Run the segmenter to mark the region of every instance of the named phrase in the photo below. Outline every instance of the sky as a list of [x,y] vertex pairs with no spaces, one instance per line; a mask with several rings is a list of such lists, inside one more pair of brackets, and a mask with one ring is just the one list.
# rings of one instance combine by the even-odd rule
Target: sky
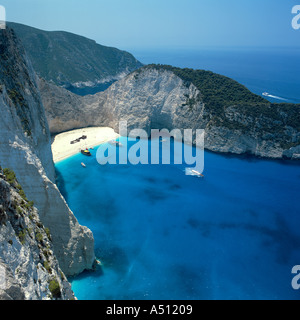
[[0,0],[0,4],[6,8],[6,20],[21,23],[45,30],[52,31],[62,30],[85,36],[94,40],[103,45],[111,46],[126,50],[137,49],[141,50],[154,49],[181,48],[195,49],[207,46],[230,47],[268,47],[279,46],[300,47],[300,30],[294,30],[291,23],[293,18],[292,9],[294,5],[300,4],[300,0],[142,0]]

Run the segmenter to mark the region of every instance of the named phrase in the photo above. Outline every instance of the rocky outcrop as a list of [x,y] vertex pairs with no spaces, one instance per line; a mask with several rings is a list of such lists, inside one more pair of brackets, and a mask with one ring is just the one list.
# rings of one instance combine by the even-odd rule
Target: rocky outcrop
[[183,81],[173,73],[167,71],[163,72],[155,70],[147,72],[146,78],[141,74],[135,72],[123,79],[115,83],[108,89],[104,92],[93,95],[82,97],[40,79],[39,86],[51,134],[55,134],[61,132],[88,126],[109,126],[117,130],[119,129],[119,120],[128,120],[129,129],[138,128],[146,129],[150,133],[151,128],[165,128],[170,129],[177,125],[181,126],[177,128],[190,128],[192,116],[197,117],[204,105],[200,103],[187,118],[186,115],[191,108],[186,103],[187,99],[198,99],[199,92],[193,84],[188,87],[184,86]]
[[[94,126],[109,126],[118,132],[120,120],[127,120],[129,129],[138,128],[145,129],[150,134],[151,129],[205,129],[205,148],[212,151],[239,154],[246,153],[262,157],[300,159],[300,131],[295,118],[300,110],[299,105],[272,105],[266,101],[256,106],[250,103],[226,105],[219,104],[217,108],[213,109],[204,101],[202,92],[191,81],[187,82],[169,69],[148,66],[132,73],[125,78],[115,83],[104,92],[91,96],[80,97],[41,80],[40,88],[50,129],[53,134],[79,127]],[[238,91],[241,86],[233,82]],[[252,99],[252,93],[248,93]]]
[[28,198],[34,201],[35,205],[39,211],[39,215],[42,222],[51,232],[54,250],[61,268],[66,275],[73,275],[92,267],[94,260],[94,239],[90,230],[80,225],[68,207],[64,199],[61,195],[55,183],[55,173],[51,150],[51,143],[48,125],[36,82],[36,76],[26,55],[19,41],[11,29],[0,30],[0,61],[1,65],[0,74],[0,162],[2,167],[13,169]]
[[6,176],[0,168],[0,300],[26,300],[71,299],[75,298],[70,285],[61,269],[53,251],[52,239],[49,229],[45,228],[41,221],[37,210],[33,205],[33,203],[28,201],[24,192],[21,186],[16,179],[13,171],[6,169]]
[[88,119],[87,111],[84,105],[84,101],[82,97],[74,94],[67,90],[61,87],[59,87],[42,79],[39,79],[38,84],[41,95],[45,109],[48,123],[51,134],[55,134],[74,129],[78,129],[86,126]]

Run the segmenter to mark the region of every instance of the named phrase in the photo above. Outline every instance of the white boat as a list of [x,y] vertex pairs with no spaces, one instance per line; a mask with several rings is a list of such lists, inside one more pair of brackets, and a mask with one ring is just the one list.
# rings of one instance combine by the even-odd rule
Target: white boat
[[113,145],[115,145],[121,147],[123,146],[122,143],[118,142],[120,141],[113,141],[115,140],[108,142]]
[[195,175],[199,177],[204,178],[204,175],[201,173],[195,170],[191,170],[191,172]]
[[86,166],[83,162],[81,163],[82,167],[86,168]]
[[265,92],[261,94],[264,96],[270,97],[269,96],[271,95],[269,93]]

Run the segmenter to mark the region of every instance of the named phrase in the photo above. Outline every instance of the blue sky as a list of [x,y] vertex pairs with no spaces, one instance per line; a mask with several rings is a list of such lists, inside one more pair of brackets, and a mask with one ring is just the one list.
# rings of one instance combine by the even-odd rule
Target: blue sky
[[300,4],[300,0],[181,0],[87,0],[83,1],[75,0],[0,0],[0,4],[6,7],[7,20],[22,23],[46,30],[64,30],[89,37],[104,45],[112,46],[128,50],[132,49],[197,48],[208,46],[287,46],[291,47],[300,46],[300,31],[293,30],[291,26],[292,15],[291,10],[294,5]]

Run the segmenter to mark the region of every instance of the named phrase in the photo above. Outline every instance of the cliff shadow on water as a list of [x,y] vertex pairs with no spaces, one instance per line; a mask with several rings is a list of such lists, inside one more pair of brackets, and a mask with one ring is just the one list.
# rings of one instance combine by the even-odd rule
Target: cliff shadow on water
[[68,203],[68,194],[66,190],[64,177],[60,170],[59,170],[56,165],[55,168],[56,181],[55,182],[61,193],[67,203]]
[[255,155],[249,152],[238,154],[227,152],[223,152],[213,151],[206,149],[205,150],[205,154],[217,155],[229,160],[232,159],[239,159],[245,161],[249,163],[259,163],[263,161],[268,162],[272,162],[287,166],[299,166],[300,164],[300,163],[299,159],[289,159],[284,157],[281,159],[277,159],[265,157],[260,157],[262,156]]

